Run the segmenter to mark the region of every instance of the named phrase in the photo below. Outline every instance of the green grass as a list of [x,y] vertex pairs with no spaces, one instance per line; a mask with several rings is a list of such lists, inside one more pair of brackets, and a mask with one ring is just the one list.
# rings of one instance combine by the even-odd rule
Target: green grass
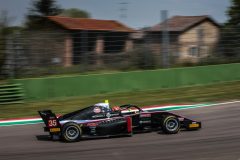
[[49,101],[35,102],[31,102],[22,104],[10,105],[4,105],[0,106],[0,119],[9,118],[23,117],[30,116],[36,116],[38,110],[47,109],[51,109],[55,112],[61,114],[76,110],[90,105],[95,103],[102,102],[107,98],[110,102],[111,106],[125,104],[134,104],[142,106],[147,105],[165,104],[184,103],[199,103],[214,102],[234,100],[239,100],[240,96],[240,81],[236,81],[234,82],[230,82],[214,84],[210,85],[200,86],[185,87],[173,89],[165,89],[149,91],[140,91],[121,93],[107,94],[99,95],[88,97],[76,97],[61,99],[57,99]]

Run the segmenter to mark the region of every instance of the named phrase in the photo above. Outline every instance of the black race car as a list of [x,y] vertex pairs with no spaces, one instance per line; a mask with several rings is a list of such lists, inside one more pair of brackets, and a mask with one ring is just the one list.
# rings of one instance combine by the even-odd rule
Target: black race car
[[50,110],[38,111],[46,126],[44,130],[50,133],[51,138],[54,140],[58,140],[60,139],[69,142],[74,142],[84,138],[106,137],[117,136],[130,136],[134,133],[139,133],[149,131],[159,131],[161,130],[165,133],[169,134],[173,134],[178,133],[180,129],[191,130],[196,130],[201,128],[201,122],[196,121],[174,114],[170,112],[162,111],[153,111],[155,112],[144,111],[139,107],[135,105],[131,105],[123,105],[119,107],[121,109],[114,111],[110,108],[103,106],[99,105],[95,105],[79,110],[63,115],[57,118],[55,114]]

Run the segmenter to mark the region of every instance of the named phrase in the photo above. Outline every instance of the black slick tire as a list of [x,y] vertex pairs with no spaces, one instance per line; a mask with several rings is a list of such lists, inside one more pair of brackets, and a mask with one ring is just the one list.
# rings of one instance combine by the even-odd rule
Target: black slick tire
[[67,123],[63,126],[62,133],[62,139],[66,142],[76,142],[80,140],[82,133],[82,131],[79,125],[75,123],[69,122],[71,123]]
[[162,125],[161,126],[164,133],[169,134],[175,134],[179,132],[180,128],[180,123],[177,117],[176,116],[168,115],[169,116],[165,116],[162,121]]

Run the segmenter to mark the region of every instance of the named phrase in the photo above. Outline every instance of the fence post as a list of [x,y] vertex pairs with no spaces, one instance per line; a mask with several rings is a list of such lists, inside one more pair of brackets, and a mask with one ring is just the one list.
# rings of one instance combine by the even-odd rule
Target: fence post
[[161,18],[163,27],[162,32],[162,47],[161,45],[162,54],[163,66],[164,68],[168,68],[169,66],[169,39],[168,24],[167,20],[168,18],[168,11],[166,10],[162,10],[161,13]]

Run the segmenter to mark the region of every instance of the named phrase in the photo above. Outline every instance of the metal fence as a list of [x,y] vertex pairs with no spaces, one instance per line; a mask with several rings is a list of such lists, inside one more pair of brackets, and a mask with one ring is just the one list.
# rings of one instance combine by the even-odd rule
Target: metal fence
[[42,31],[23,31],[8,36],[3,40],[0,36],[1,70],[1,79],[32,77],[37,77],[49,75],[97,72],[123,71],[143,69],[151,69],[172,67],[215,64],[224,63],[240,62],[240,34],[239,29],[229,28],[211,31],[206,30],[189,32],[189,33],[168,32],[167,37],[169,42],[164,44],[164,38],[167,35],[160,32],[138,31],[134,33],[94,31],[62,31],[64,32],[46,30]]

